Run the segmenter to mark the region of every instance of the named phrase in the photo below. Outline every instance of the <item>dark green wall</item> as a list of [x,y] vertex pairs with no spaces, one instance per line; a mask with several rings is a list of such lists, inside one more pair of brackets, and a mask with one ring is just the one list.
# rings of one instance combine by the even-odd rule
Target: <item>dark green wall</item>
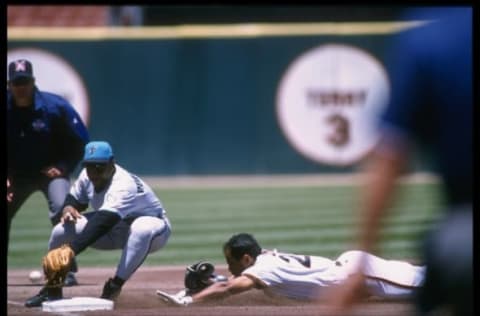
[[62,41],[10,41],[7,48],[33,47],[45,49],[61,56],[74,66],[86,83],[90,99],[90,130],[92,138],[109,140],[113,146],[119,162],[139,174],[157,174],[161,175],[192,174],[293,173],[349,171],[356,167],[333,168],[308,160],[295,151],[287,142],[279,128],[275,114],[275,100],[278,83],[290,63],[300,54],[311,48],[327,43],[345,43],[364,49],[382,61],[387,35],[366,36],[298,36],[220,39],[185,39]]

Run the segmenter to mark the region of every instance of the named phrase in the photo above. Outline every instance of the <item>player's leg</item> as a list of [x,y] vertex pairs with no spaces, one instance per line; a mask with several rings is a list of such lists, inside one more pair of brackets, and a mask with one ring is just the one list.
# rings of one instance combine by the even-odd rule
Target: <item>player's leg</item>
[[412,299],[416,293],[419,287],[412,287],[404,286],[386,281],[386,280],[367,277],[366,280],[366,284],[367,292],[371,295],[384,298],[393,299]]
[[[122,245],[123,251],[114,278],[109,279],[105,285],[101,297],[109,299],[115,299],[119,294],[124,283],[128,280],[144,261],[147,255],[152,252],[157,251],[163,247],[168,241],[171,231],[170,224],[167,218],[163,219],[155,217],[143,216],[134,220],[130,226],[126,241]],[[105,244],[101,245],[96,243],[94,247],[105,246]],[[126,237],[120,236],[115,239],[121,240]],[[113,234],[119,232],[112,229]]]
[[77,219],[76,223],[72,222],[59,223],[54,226],[51,233],[49,241],[49,250],[57,248],[63,245],[63,244],[72,242],[84,229],[88,221],[94,214],[93,212],[89,213],[85,213],[82,217]]
[[42,187],[42,191],[46,198],[48,202],[49,210],[49,217],[52,225],[56,225],[59,222],[62,215],[62,208],[66,197],[69,192],[70,188],[70,183],[68,178],[58,177],[60,178],[48,179]]
[[423,280],[425,272],[425,267],[414,266],[406,262],[394,260],[387,260],[362,251],[348,251],[341,254],[336,261],[336,266],[338,273],[341,278],[356,272],[361,264],[366,281],[366,294],[386,298],[397,299],[412,298],[416,290]]
[[[70,222],[63,224],[59,223],[53,227],[50,237],[49,242],[48,249],[50,250],[59,247],[64,244],[73,241],[80,233],[84,228],[88,221],[86,217],[83,217],[79,219],[78,218],[76,223]],[[41,306],[44,301],[56,299],[61,299],[63,295],[62,287],[52,288],[43,287],[37,294],[29,298],[25,302],[25,307],[37,307]]]
[[423,283],[425,275],[425,266],[416,266],[405,261],[393,260],[387,260],[371,254],[361,251],[347,251],[337,258],[336,262],[344,269],[347,274],[357,271],[358,264],[363,261],[363,273],[367,276],[376,279],[384,280],[394,284],[407,287],[418,287]]
[[329,258],[318,256],[309,256],[310,262],[310,268],[318,270],[324,269],[328,269],[329,268],[334,264],[334,260],[329,259]]
[[120,261],[117,267],[116,275],[124,280],[128,280],[143,262],[148,254],[160,250],[167,242],[171,233],[171,227],[168,219],[161,219],[156,217],[142,216],[132,222],[127,242],[123,249]]

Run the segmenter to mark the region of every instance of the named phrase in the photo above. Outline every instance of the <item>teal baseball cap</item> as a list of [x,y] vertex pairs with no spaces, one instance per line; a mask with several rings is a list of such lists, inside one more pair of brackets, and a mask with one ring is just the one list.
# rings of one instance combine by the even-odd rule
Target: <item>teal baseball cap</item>
[[105,163],[109,161],[113,156],[113,152],[111,147],[109,143],[104,141],[92,141],[85,146],[85,150],[84,154],[83,163]]

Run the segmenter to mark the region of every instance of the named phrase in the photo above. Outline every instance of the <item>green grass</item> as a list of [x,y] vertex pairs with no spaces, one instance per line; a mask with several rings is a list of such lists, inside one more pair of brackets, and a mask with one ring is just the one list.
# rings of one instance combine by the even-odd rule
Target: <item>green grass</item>
[[[248,232],[253,234],[264,248],[277,248],[282,251],[334,257],[338,256],[341,252],[352,249],[356,229],[358,198],[358,186],[339,186],[321,187],[247,188],[230,188],[166,189],[156,190],[167,211],[173,227],[173,232],[166,247],[148,257],[143,265],[188,264],[199,259],[207,259],[217,263],[224,263],[221,250],[222,244],[235,232]],[[402,186],[390,216],[382,233],[381,255],[390,258],[418,259],[417,244],[418,238],[434,223],[439,213],[438,184],[410,184]],[[39,268],[42,256],[46,253],[51,227],[48,219],[46,202],[40,193],[35,193],[16,215],[12,226],[8,259],[8,268]],[[88,249],[77,257],[80,266],[110,266],[115,267],[121,254],[121,250],[103,251]]]

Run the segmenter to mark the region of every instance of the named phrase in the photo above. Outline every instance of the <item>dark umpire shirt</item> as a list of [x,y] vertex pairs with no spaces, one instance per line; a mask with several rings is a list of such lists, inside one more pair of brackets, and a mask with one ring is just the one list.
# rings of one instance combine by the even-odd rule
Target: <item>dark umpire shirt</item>
[[41,177],[41,170],[49,166],[54,166],[61,169],[66,175],[70,174],[82,158],[85,144],[90,140],[87,129],[76,111],[64,98],[51,93],[40,91],[35,86],[33,106],[26,108],[14,107],[12,93],[7,89],[7,135],[8,175],[12,177]]
[[446,202],[451,205],[471,204],[473,188],[473,160],[472,123],[473,119],[472,72],[472,8],[449,8],[442,9],[431,9],[416,10],[407,15],[407,19],[419,19],[432,21],[427,25],[404,32],[396,36],[392,51],[393,57],[387,61],[391,73],[392,93],[390,104],[383,118],[383,127],[389,141],[398,144],[408,140],[414,140],[421,150],[428,150],[438,173],[444,182]]

